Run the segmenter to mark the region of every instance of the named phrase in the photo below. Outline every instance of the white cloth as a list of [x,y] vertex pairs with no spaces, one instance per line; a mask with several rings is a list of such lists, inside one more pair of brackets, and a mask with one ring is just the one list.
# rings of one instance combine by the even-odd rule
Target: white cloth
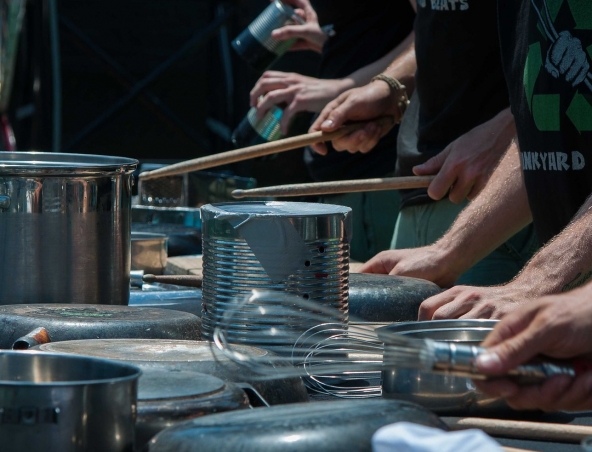
[[372,437],[372,452],[500,452],[504,451],[500,445],[480,430],[474,429],[451,432],[445,432],[439,429],[424,426],[407,422],[400,422],[380,428]]

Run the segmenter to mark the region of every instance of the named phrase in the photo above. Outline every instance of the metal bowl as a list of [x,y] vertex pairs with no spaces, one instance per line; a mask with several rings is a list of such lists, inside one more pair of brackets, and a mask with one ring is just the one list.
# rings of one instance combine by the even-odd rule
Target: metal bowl
[[[382,389],[383,397],[415,402],[439,414],[478,415],[483,414],[493,414],[509,410],[503,399],[494,399],[477,392],[473,382],[470,378],[441,374],[409,369],[382,370]],[[441,321],[408,322],[382,327],[377,330],[377,334],[397,333],[418,338],[427,338],[435,340],[474,344],[480,343],[493,328],[497,321],[491,320],[445,320]]]
[[131,236],[131,270],[142,270],[147,273],[154,274],[163,274],[166,267],[167,255],[168,237],[164,234],[141,232],[136,232],[132,231]]

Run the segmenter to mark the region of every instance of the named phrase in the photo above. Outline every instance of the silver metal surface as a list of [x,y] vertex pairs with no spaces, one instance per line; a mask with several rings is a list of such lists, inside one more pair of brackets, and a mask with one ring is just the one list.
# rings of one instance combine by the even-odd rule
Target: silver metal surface
[[163,274],[166,267],[167,257],[167,249],[168,237],[164,234],[141,232],[131,232],[131,270],[142,270],[149,274]]
[[[125,361],[144,369],[154,369],[170,372],[190,371],[213,375],[227,382],[234,382],[241,386],[246,383],[251,385],[272,405],[308,401],[308,396],[302,378],[283,378],[272,381],[265,381],[249,371],[234,363],[207,342],[202,341],[127,339],[91,339],[57,342],[44,344],[37,347],[43,351],[57,353],[84,355]],[[235,350],[273,363],[275,355],[267,350],[253,347],[237,346]],[[270,373],[278,372],[285,364],[278,363],[271,369]]]
[[[500,399],[493,399],[478,392],[469,377],[446,374],[438,374],[415,369],[382,370],[382,381],[383,397],[411,401],[417,403],[438,413],[452,413],[478,415],[508,410],[507,405]],[[487,320],[444,320],[446,321],[408,322],[391,325],[376,330],[380,339],[382,333],[396,333],[415,338],[424,338],[457,343],[474,344],[479,344],[493,328],[497,321]],[[389,347],[385,347],[384,361],[389,362]],[[413,362],[410,367],[417,366]]]
[[[275,346],[282,348],[292,345],[283,342],[279,335],[275,338],[256,333],[258,327],[265,329],[276,321],[278,327],[303,332],[315,324],[303,321],[301,317],[290,324],[290,318],[275,319],[258,315],[256,307],[258,299],[262,305],[279,302],[271,291],[286,292],[325,306],[332,306],[341,316],[330,321],[347,323],[348,305],[349,241],[351,210],[338,206],[302,203],[276,202],[250,202],[221,204],[202,207],[203,269],[203,297],[202,334],[204,338],[211,340],[216,326],[228,308],[239,299],[252,297],[254,288],[260,291],[242,313],[235,311],[234,322],[226,331],[230,339],[248,345],[269,347],[280,352]],[[254,221],[264,242],[272,220],[288,221],[310,257],[301,267],[281,281],[273,280],[258,258],[250,243],[244,239],[240,228],[234,228],[232,224]],[[281,256],[282,264],[291,259],[289,244],[290,239],[286,237],[284,243],[269,243],[265,245],[271,256]]]
[[201,318],[202,310],[202,293],[201,289],[174,285],[155,283],[151,284],[143,283],[140,278],[139,287],[133,287],[130,291],[129,306],[168,309],[187,312],[195,315]]
[[13,82],[17,53],[19,37],[21,32],[23,19],[25,14],[26,0],[3,0],[0,4],[0,112],[5,113],[7,109]]
[[276,106],[272,106],[272,109],[268,110],[263,118],[259,119],[256,116],[257,112],[257,108],[251,108],[247,114],[247,119],[252,128],[264,139],[267,141],[274,141],[284,137],[280,129],[280,122],[283,114],[283,110]]
[[137,384],[141,371],[134,366],[107,360],[86,357],[61,355],[27,351],[23,352],[0,352],[0,427],[1,449],[8,451],[23,451],[46,450],[65,452],[134,452],[134,425],[136,412]]
[[0,211],[0,304],[33,303],[82,303],[126,305],[129,297],[131,183],[131,173],[137,164],[136,160],[126,158],[72,154],[22,152],[0,153],[0,196],[11,198]]
[[263,45],[269,51],[279,56],[283,55],[292,45],[296,39],[290,39],[281,41],[274,39],[271,35],[272,31],[285,25],[296,22],[303,25],[304,21],[294,11],[290,6],[286,5],[279,0],[275,0],[269,4],[261,14],[250,24],[248,28],[253,37]]

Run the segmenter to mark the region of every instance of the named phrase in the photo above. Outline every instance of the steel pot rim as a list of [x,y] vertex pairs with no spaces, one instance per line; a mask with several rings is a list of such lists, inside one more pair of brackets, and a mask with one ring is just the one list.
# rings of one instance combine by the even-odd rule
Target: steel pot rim
[[12,380],[4,380],[0,379],[0,387],[37,387],[41,388],[54,387],[83,386],[109,384],[113,384],[136,380],[142,375],[142,371],[139,367],[125,363],[103,358],[97,358],[89,356],[60,353],[45,352],[34,350],[15,351],[3,350],[0,353],[0,358],[3,356],[24,356],[29,355],[46,357],[49,359],[56,358],[82,362],[93,362],[97,364],[109,365],[114,368],[118,368],[128,371],[129,375],[99,379],[97,378],[85,380],[57,381],[38,381],[22,380],[18,381]]

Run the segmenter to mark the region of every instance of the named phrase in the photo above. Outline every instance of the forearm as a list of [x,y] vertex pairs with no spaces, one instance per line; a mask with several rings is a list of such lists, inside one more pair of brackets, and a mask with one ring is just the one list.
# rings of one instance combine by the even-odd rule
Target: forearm
[[521,170],[517,143],[512,143],[485,187],[477,197],[464,209],[446,234],[433,245],[447,258],[450,265],[454,265],[457,273],[461,274],[483,258],[531,222],[532,218]]
[[524,286],[526,293],[537,296],[569,291],[584,284],[592,275],[592,195],[587,200],[573,220],[569,225],[534,256],[519,275],[515,278],[514,283]]
[[352,73],[341,81],[345,89],[343,91],[368,84],[374,76],[384,73],[401,81],[407,88],[409,94],[413,91],[414,83],[414,76],[416,68],[414,41],[414,32],[411,32],[405,40],[384,56],[378,60]]

